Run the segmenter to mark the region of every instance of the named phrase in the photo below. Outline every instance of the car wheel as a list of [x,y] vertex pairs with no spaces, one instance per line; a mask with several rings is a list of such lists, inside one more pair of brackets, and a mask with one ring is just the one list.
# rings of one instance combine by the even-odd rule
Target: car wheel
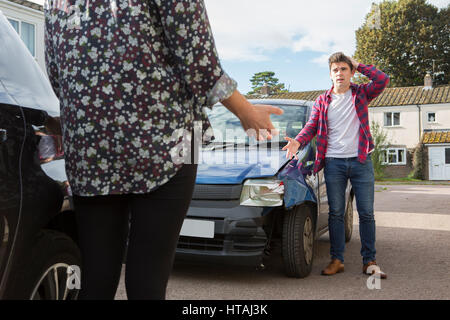
[[68,266],[81,266],[81,256],[78,248],[71,238],[62,233],[51,230],[43,230],[38,233],[36,240],[28,255],[29,259],[23,265],[18,273],[22,276],[15,281],[14,291],[13,295],[15,299],[46,300],[73,300],[77,299],[79,286],[73,286],[73,288],[68,288],[68,275],[72,273]]
[[351,193],[347,201],[345,216],[344,218],[345,228],[345,242],[349,242],[351,240],[353,228],[353,196]]
[[290,277],[303,278],[309,275],[312,269],[313,259],[315,230],[313,213],[311,208],[307,206],[299,206],[285,212],[283,224],[282,241],[282,252],[286,275]]

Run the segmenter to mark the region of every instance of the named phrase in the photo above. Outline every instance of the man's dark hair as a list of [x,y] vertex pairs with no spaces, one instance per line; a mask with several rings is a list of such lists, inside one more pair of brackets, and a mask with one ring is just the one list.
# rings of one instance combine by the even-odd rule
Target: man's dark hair
[[354,67],[352,62],[344,53],[340,52],[336,52],[330,56],[328,61],[330,70],[331,70],[331,67],[332,63],[344,62],[348,64],[350,68],[351,71],[353,71]]

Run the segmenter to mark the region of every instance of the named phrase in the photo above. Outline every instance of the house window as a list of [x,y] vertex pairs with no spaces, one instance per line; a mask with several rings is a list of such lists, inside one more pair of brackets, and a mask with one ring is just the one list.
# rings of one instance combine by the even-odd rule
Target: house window
[[20,34],[19,27],[19,21],[14,20],[10,19],[8,19],[8,20],[13,27],[16,31],[16,32]]
[[383,164],[392,165],[406,165],[406,149],[404,148],[387,148],[389,149],[384,149],[381,154],[382,156],[382,162]]
[[391,126],[399,126],[400,124],[400,112],[385,112],[384,115],[384,126],[388,127]]
[[428,123],[435,123],[436,121],[436,116],[435,112],[429,112],[428,111],[427,116]]
[[450,148],[445,148],[445,164],[450,164]]
[[13,27],[19,35],[26,46],[29,50],[33,57],[35,57],[35,48],[36,44],[35,37],[36,32],[35,29],[35,25],[26,22],[20,21],[14,19],[8,18],[8,20]]

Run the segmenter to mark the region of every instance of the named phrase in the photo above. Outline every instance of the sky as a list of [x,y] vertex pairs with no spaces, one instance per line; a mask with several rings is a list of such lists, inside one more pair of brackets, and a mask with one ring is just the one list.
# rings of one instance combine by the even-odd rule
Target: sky
[[[263,71],[275,71],[275,77],[291,91],[323,90],[329,88],[331,83],[327,61],[329,56],[334,52],[341,51],[348,55],[353,55],[356,48],[355,32],[363,23],[372,6],[372,2],[379,3],[379,0],[308,0],[204,0],[207,10],[221,64],[226,73],[237,81],[239,91],[245,94],[251,89],[250,79],[255,73]],[[427,2],[441,8],[447,6],[450,0],[428,0]],[[30,0],[42,4],[45,0]]]

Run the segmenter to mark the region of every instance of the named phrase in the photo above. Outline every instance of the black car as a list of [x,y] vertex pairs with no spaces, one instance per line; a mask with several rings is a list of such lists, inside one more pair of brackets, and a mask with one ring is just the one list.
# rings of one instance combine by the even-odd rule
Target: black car
[[[59,103],[47,79],[15,31],[0,10],[0,210],[0,299],[75,299],[78,295],[81,262],[80,252],[76,242],[76,234],[74,212],[70,209],[69,192],[60,145],[60,137],[49,135],[44,125],[59,114]],[[39,149],[46,150],[39,155]]]

